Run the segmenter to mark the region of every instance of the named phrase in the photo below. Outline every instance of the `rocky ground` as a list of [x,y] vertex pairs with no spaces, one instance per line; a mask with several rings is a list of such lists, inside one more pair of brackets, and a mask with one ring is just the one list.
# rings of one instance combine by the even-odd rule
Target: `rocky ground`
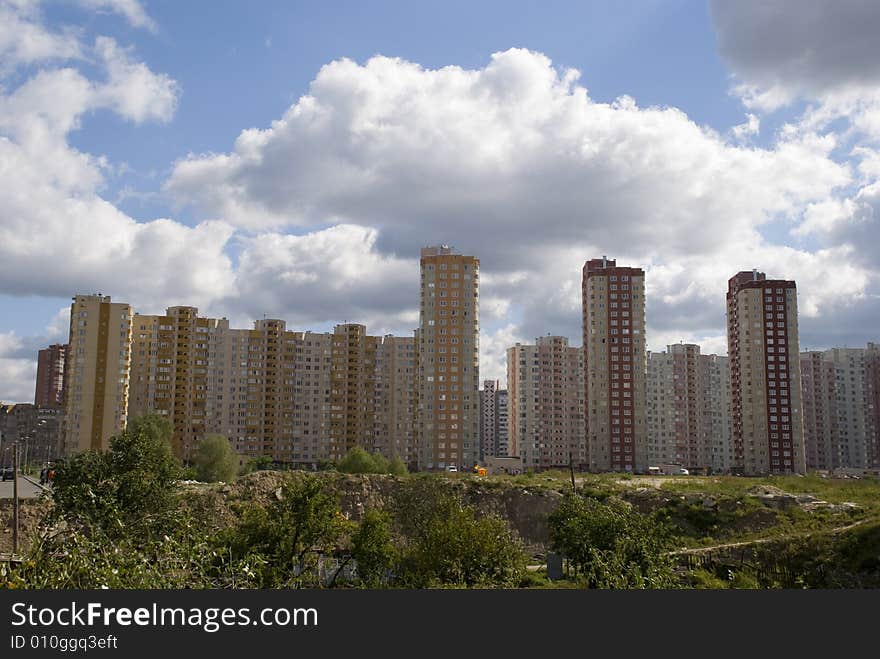
[[[578,484],[601,496],[619,496],[643,513],[659,513],[681,537],[683,546],[698,546],[753,538],[798,524],[804,528],[840,526],[866,515],[859,504],[848,502],[827,502],[813,495],[786,491],[767,483],[757,482],[742,493],[735,495],[713,492],[709,481],[704,492],[699,491],[699,481],[692,478],[640,478],[619,481],[609,490],[597,490],[595,483],[584,482]],[[526,484],[488,478],[436,475],[461,493],[464,500],[483,512],[501,515],[520,536],[533,555],[545,553],[548,541],[547,517],[555,508],[568,486],[563,482],[537,478]],[[280,488],[286,472],[258,471],[228,484],[188,482],[181,483],[185,504],[201,518],[210,520],[217,528],[233,524],[247,504],[264,505],[280,494]],[[342,513],[357,521],[368,508],[387,508],[402,478],[382,475],[350,475],[333,472],[318,472],[339,491]],[[21,538],[23,547],[28,548],[38,523],[51,504],[44,499],[21,502]],[[0,554],[11,550],[12,502],[0,500]],[[675,491],[677,486],[686,487],[684,492]]]

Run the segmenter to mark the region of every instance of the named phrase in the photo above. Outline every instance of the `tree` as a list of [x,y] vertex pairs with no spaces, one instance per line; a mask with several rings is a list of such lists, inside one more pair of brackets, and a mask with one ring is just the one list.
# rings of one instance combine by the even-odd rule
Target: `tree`
[[386,583],[388,576],[397,562],[398,558],[398,553],[393,541],[390,515],[384,511],[372,509],[366,512],[351,541],[351,553],[357,564],[357,570],[363,585],[369,588],[376,588]]
[[240,475],[246,475],[257,471],[270,469],[274,463],[272,456],[264,455],[259,457],[251,458],[243,465],[240,471]]
[[329,488],[320,477],[302,473],[292,473],[287,475],[280,489],[280,496],[266,507],[250,507],[238,525],[220,536],[220,545],[229,551],[231,561],[263,559],[259,574],[259,586],[263,588],[317,585],[317,560],[320,555],[333,555],[345,533],[351,532],[352,524],[342,516],[339,505],[338,495]]
[[337,469],[343,473],[360,474],[364,474],[371,473],[380,474],[389,472],[389,463],[387,459],[380,454],[376,453],[371,454],[359,446],[353,446],[337,464]]
[[140,534],[157,532],[166,516],[175,509],[177,500],[174,485],[182,473],[182,467],[171,451],[172,427],[167,420],[156,414],[130,420],[125,430],[110,440],[109,451],[86,451],[57,466],[52,494],[55,503],[54,516],[68,525],[116,536],[130,532]]
[[665,553],[668,543],[668,535],[664,526],[652,519],[633,510],[628,503],[612,498],[604,502],[576,493],[569,493],[548,518],[551,547],[571,562],[590,588],[669,588],[676,584],[671,564]]
[[400,581],[406,586],[419,588],[440,586],[495,587],[509,587],[517,584],[525,572],[525,557],[520,540],[503,519],[494,515],[479,515],[473,507],[465,504],[445,482],[429,477],[418,477],[406,482],[398,492],[393,503],[396,523],[404,541],[400,570]]
[[193,458],[197,478],[204,482],[230,482],[234,479],[238,471],[238,458],[226,437],[216,434],[209,434],[202,438],[199,443]]
[[400,456],[395,455],[391,460],[388,465],[387,473],[397,476],[403,476],[408,474],[408,470],[406,465]]

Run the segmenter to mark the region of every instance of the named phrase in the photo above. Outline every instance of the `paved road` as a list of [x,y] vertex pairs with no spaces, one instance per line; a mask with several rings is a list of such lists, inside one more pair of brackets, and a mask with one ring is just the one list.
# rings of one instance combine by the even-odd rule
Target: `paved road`
[[[32,483],[25,478],[19,476],[19,494],[20,498],[34,498],[39,496],[42,490],[39,486]],[[13,482],[9,480],[7,481],[0,481],[0,499],[13,498]]]

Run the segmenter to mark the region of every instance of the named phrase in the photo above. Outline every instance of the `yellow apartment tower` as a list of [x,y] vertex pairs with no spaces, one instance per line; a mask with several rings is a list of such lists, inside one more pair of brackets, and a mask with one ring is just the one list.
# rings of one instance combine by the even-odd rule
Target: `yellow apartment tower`
[[65,425],[60,455],[69,456],[88,449],[103,450],[108,448],[110,438],[123,430],[127,421],[129,386],[132,309],[127,303],[112,303],[108,295],[76,295],[71,306],[68,361],[65,367]]
[[224,376],[222,362],[224,344],[229,327],[228,320],[199,317],[197,308],[186,306],[169,307],[164,316],[135,314],[132,325],[131,383],[129,401],[129,417],[133,418],[148,413],[156,413],[169,419],[173,428],[173,446],[176,455],[189,462],[199,439],[206,434],[221,432],[221,415],[220,404],[223,399]]
[[471,468],[479,456],[479,261],[476,257],[457,254],[447,245],[423,247],[420,262],[420,323],[416,333],[417,365],[416,433],[419,450],[417,468],[422,469],[443,469],[451,466]]

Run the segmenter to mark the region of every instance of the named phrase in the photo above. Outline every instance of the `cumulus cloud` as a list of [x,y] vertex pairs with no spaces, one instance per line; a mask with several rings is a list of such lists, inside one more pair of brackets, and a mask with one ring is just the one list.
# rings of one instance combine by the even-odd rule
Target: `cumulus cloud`
[[516,324],[510,323],[493,331],[481,333],[480,342],[480,384],[482,388],[482,380],[499,380],[502,388],[507,386],[507,361],[506,350],[517,343],[530,344],[534,343],[535,337],[525,338]]
[[223,251],[234,230],[222,221],[204,221],[193,228],[165,218],[142,223],[130,218],[101,196],[107,162],[103,157],[78,151],[69,144],[68,136],[92,110],[107,109],[136,123],[169,120],[174,112],[179,91],[177,83],[165,74],[153,72],[110,37],[98,37],[91,51],[102,65],[104,80],[93,80],[72,66],[42,69],[0,95],[0,242],[0,288],[5,294],[66,296],[77,291],[107,290],[112,287],[114,296],[133,299],[149,307],[161,306],[166,299],[182,296],[200,304],[230,294],[234,285],[230,261]]
[[77,58],[82,56],[82,50],[76,34],[73,30],[53,31],[48,29],[42,24],[39,7],[36,2],[1,0],[0,5],[0,75],[8,73],[17,65],[25,65],[47,60]]
[[36,363],[34,356],[23,352],[24,342],[14,332],[0,333],[0,402],[24,402],[33,401],[36,372]]
[[[580,345],[581,268],[586,259],[604,255],[646,270],[648,291],[648,341],[653,350],[680,339],[701,341],[720,353],[727,279],[739,270],[757,267],[772,277],[797,278],[801,297],[802,335],[818,342],[840,337],[829,319],[878,318],[877,266],[842,228],[873,226],[867,215],[879,159],[865,146],[850,160],[839,156],[849,137],[830,132],[819,110],[778,132],[766,147],[750,144],[762,124],[757,108],[742,125],[720,133],[699,125],[675,107],[643,107],[626,95],[606,104],[591,98],[574,70],[556,68],[545,55],[518,48],[494,54],[484,68],[469,70],[453,65],[434,70],[396,58],[377,56],[361,64],[345,59],[324,65],[306,93],[269,127],[244,129],[223,153],[190,154],[177,162],[163,189],[181,206],[192,207],[201,224],[189,228],[169,219],[139,224],[99,196],[107,162],[69,147],[65,137],[89,111],[105,107],[135,122],[169,120],[180,92],[170,78],[154,73],[113,40],[98,39],[91,51],[104,68],[105,80],[89,80],[74,68],[43,71],[2,99],[0,155],[10,178],[1,180],[0,234],[0,286],[17,293],[57,294],[57,282],[88,284],[87,289],[106,290],[106,280],[118,282],[138,307],[194,303],[205,312],[237,319],[280,317],[299,330],[345,321],[366,323],[370,332],[407,334],[418,322],[418,249],[425,244],[448,243],[481,259],[481,378],[506,379],[506,347],[550,333],[569,336],[573,345]],[[784,245],[767,237],[780,224],[803,238],[823,237],[819,246]],[[743,77],[759,91],[788,99],[797,87]],[[232,243],[239,251],[235,269],[223,250]],[[49,234],[47,255],[37,250],[37,237]],[[49,258],[66,243],[66,259],[60,264]],[[70,102],[59,108],[47,101],[61,94]],[[27,277],[20,273],[25,262],[40,265]],[[87,233],[89,241],[71,241],[71,231]],[[866,127],[872,115],[859,109]]]
[[92,10],[119,14],[125,18],[133,27],[146,29],[151,32],[157,32],[158,26],[155,22],[147,13],[141,4],[138,0],[76,0],[79,5]]
[[[165,188],[181,202],[250,230],[295,228],[299,232],[326,225],[361,226],[372,238],[371,249],[358,257],[367,269],[378,254],[403,259],[414,257],[421,245],[446,241],[482,259],[484,320],[503,328],[511,317],[519,336],[528,338],[552,332],[580,341],[580,277],[584,260],[604,254],[647,269],[649,334],[711,338],[723,335],[726,279],[741,269],[760,268],[770,276],[798,278],[804,318],[819,320],[825,307],[841,298],[870,302],[874,274],[844,240],[811,249],[768,242],[764,228],[780,221],[805,236],[831,222],[833,205],[845,208],[848,192],[871,167],[868,153],[862,170],[837,157],[842,138],[815,125],[791,125],[780,131],[771,146],[760,148],[743,144],[761,128],[756,113],[726,136],[698,125],[677,108],[640,107],[630,96],[606,104],[591,100],[576,71],[556,69],[543,54],[514,49],[494,54],[485,68],[472,71],[453,66],[430,70],[400,59],[377,56],[362,64],[343,59],[322,67],[307,93],[266,129],[244,129],[228,153],[193,154],[178,162]],[[383,304],[412,309],[417,294],[389,289]],[[499,348],[490,338],[481,351],[487,364],[501,361],[487,352]],[[248,268],[238,272],[239,289],[252,277],[266,287]],[[348,305],[345,296],[325,297]]]
[[789,102],[796,97],[817,98],[854,89],[873,89],[880,83],[880,4],[869,0],[742,0],[735,2],[710,0],[711,14],[717,35],[719,51],[740,81],[751,102],[762,109],[774,109]]
[[823,198],[850,179],[848,170],[827,157],[835,143],[808,135],[791,136],[772,151],[734,147],[675,108],[639,108],[632,99],[622,98],[612,104],[592,102],[572,71],[557,71],[544,55],[514,48],[494,55],[486,68],[470,72],[455,66],[431,71],[398,59],[375,57],[362,66],[344,59],[323,67],[307,94],[266,130],[250,129],[240,134],[231,153],[192,155],[177,164],[166,189],[179,200],[244,227],[328,224],[343,221],[379,228],[381,248],[398,253],[415,253],[421,244],[449,235],[476,246],[489,269],[510,269],[534,248],[591,241],[613,251],[634,245],[673,254],[694,250],[712,250],[778,214],[793,213],[802,203]]
[[114,39],[107,37],[100,37],[96,40],[95,51],[106,67],[108,79],[105,83],[97,88],[95,102],[100,105],[105,104],[123,116],[138,123],[150,120],[168,121],[174,113],[179,93],[179,85],[166,74],[153,73],[144,63],[133,60],[127,50],[120,47]]
[[254,319],[266,315],[285,319],[292,328],[304,329],[335,322],[357,322],[366,324],[369,332],[376,334],[395,333],[409,335],[418,324],[418,259],[404,259],[380,253],[376,248],[377,230],[353,225],[338,225],[333,227],[300,235],[265,233],[240,238],[242,248],[237,271],[236,297],[227,301],[229,309]]

